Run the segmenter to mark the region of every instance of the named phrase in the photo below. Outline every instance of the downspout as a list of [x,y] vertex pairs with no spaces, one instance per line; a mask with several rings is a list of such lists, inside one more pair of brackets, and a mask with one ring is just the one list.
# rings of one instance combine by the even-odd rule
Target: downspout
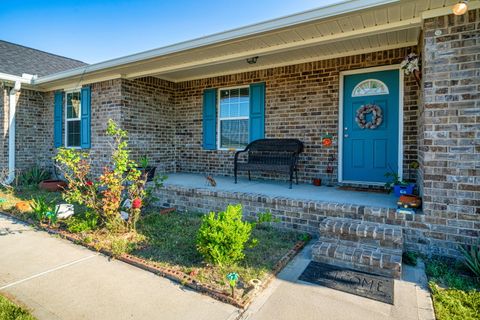
[[8,150],[8,177],[6,183],[9,184],[13,182],[15,178],[15,142],[16,138],[15,129],[15,121],[17,98],[17,94],[20,90],[21,86],[21,81],[16,79],[14,87],[10,90],[9,95],[9,126],[8,133],[9,137]]

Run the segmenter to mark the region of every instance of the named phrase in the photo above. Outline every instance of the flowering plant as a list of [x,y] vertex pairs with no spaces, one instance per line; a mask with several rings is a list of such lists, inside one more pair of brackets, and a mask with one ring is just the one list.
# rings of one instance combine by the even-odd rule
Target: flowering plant
[[[91,165],[89,153],[66,148],[61,148],[55,158],[68,183],[68,188],[62,195],[67,202],[84,205],[98,214],[101,223],[109,229],[114,231],[135,230],[137,221],[141,213],[142,201],[146,195],[145,186],[146,182],[140,171],[136,169],[137,165],[134,161],[130,160],[130,154],[127,141],[128,137],[127,132],[119,128],[113,120],[109,120],[107,127],[107,134],[114,141],[110,144],[112,148],[110,164],[103,168],[103,173],[96,179],[90,179],[91,173]],[[122,203],[127,199],[132,203],[127,216],[121,216]]]
[[401,69],[404,70],[405,75],[409,75],[415,71],[420,71],[419,62],[419,58],[417,54],[415,53],[409,53],[401,63]]

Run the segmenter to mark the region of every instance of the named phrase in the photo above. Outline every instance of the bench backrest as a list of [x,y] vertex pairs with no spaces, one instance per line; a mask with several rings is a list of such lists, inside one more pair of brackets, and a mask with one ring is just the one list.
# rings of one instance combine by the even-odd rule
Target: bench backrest
[[297,139],[262,139],[251,142],[246,148],[248,150],[248,163],[266,164],[289,165],[294,164],[294,155],[297,155],[303,151],[303,143]]
[[250,151],[273,152],[277,152],[296,153],[298,154],[303,152],[304,148],[303,142],[297,139],[260,139],[252,142],[248,144],[246,148]]

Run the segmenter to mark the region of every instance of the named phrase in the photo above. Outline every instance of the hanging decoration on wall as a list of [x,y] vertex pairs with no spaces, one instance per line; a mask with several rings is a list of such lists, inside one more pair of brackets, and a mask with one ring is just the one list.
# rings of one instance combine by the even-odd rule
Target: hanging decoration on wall
[[420,58],[417,54],[412,52],[407,55],[401,63],[401,68],[406,76],[413,74],[411,75],[413,75],[418,85],[420,86],[421,84],[420,80],[421,80],[420,62]]
[[[383,121],[383,114],[382,109],[377,105],[371,104],[367,104],[359,107],[356,112],[355,120],[359,127],[363,129],[375,129],[381,125]],[[372,117],[370,121],[366,121],[366,116],[372,112]]]
[[322,137],[322,146],[326,147],[330,147],[331,146],[333,141],[332,142],[332,137],[331,135],[327,133],[327,134]]

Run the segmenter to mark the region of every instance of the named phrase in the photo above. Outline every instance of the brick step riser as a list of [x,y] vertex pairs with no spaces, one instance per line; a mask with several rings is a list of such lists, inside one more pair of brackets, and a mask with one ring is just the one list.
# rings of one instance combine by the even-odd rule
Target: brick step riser
[[331,230],[320,229],[320,236],[322,237],[343,240],[354,242],[357,242],[363,244],[370,245],[378,247],[396,249],[403,249],[403,242],[401,238],[393,240],[375,239],[375,237],[370,237],[363,235],[354,234],[346,233],[338,233]]

